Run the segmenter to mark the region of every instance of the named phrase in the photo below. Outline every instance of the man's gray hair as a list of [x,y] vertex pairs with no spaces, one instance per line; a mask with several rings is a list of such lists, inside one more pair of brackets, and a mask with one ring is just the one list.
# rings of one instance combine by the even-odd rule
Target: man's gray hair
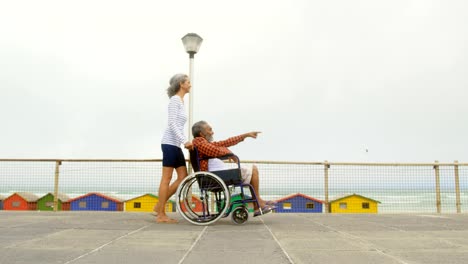
[[169,80],[170,85],[167,89],[167,93],[169,97],[169,98],[177,94],[178,91],[179,93],[180,87],[180,83],[181,83],[185,82],[188,78],[189,77],[185,74],[182,74],[178,73],[180,74],[176,74]]
[[209,123],[206,123],[208,122],[201,120],[203,121],[199,121],[194,124],[193,123],[192,129],[192,133],[193,137],[199,137],[201,133],[203,130],[203,126],[204,126]]

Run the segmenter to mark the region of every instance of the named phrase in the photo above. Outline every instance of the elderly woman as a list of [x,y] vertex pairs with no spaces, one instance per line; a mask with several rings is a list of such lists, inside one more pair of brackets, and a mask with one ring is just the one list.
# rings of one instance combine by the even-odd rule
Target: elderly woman
[[[157,214],[156,222],[161,223],[175,223],[178,221],[168,217],[165,212],[165,205],[167,201],[176,191],[180,183],[187,175],[187,170],[184,155],[181,148],[181,145],[188,149],[192,148],[192,145],[186,138],[183,131],[187,118],[184,103],[184,96],[190,92],[191,84],[188,76],[184,74],[175,74],[170,80],[170,85],[167,89],[167,93],[170,99],[168,107],[168,124],[166,128],[161,142],[161,146],[163,154],[163,163],[162,176],[159,188],[159,202],[155,205],[154,210]],[[174,169],[177,171],[177,179],[170,185]]]

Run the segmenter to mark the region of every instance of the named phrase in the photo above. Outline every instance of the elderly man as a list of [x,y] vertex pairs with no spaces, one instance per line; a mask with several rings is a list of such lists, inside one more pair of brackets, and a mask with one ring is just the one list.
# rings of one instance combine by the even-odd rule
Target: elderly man
[[[246,137],[256,138],[260,132],[250,132],[221,141],[215,142],[213,138],[214,133],[212,127],[205,121],[199,121],[192,126],[192,133],[194,138],[192,142],[193,146],[197,148],[200,158],[211,157],[209,160],[200,160],[200,170],[205,171],[217,171],[226,169],[226,166],[223,161],[217,158],[233,153],[227,148],[237,144],[244,140]],[[251,184],[257,196],[258,202],[262,210],[259,210],[258,206],[254,203],[254,217],[271,212],[275,207],[275,201],[266,201],[261,198],[259,190],[259,174],[258,169],[254,164],[251,168],[247,167],[241,166],[241,173],[242,179],[245,184]]]

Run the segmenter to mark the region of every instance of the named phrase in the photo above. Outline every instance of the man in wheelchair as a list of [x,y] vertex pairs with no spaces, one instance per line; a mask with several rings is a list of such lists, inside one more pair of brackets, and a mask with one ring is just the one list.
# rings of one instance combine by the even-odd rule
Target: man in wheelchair
[[[247,137],[256,138],[260,132],[251,132],[229,138],[222,141],[214,141],[213,135],[214,133],[212,127],[205,121],[198,121],[192,127],[192,133],[194,138],[192,142],[193,146],[198,149],[198,154],[200,157],[200,171],[211,171],[209,172],[224,170],[226,169],[226,164],[219,158],[233,153],[227,147],[233,146],[241,142]],[[256,203],[254,203],[254,217],[268,213],[275,209],[276,202],[272,201],[266,201],[261,198],[259,190],[259,172],[257,166],[253,165],[250,167],[241,166],[241,171],[242,181],[247,184],[251,184],[257,196],[258,203],[262,210],[259,209]],[[208,159],[202,159],[207,157],[211,157]]]

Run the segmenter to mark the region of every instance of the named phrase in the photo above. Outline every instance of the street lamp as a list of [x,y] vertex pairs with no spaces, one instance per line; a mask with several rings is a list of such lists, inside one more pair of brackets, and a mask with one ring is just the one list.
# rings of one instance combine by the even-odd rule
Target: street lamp
[[[189,112],[188,133],[188,137],[191,142],[193,138],[191,131],[191,128],[193,124],[193,108],[194,78],[193,72],[194,64],[194,55],[198,52],[200,47],[203,40],[200,36],[194,33],[189,33],[182,37],[182,41],[186,51],[189,55],[190,66],[189,71],[189,75],[190,81],[192,86],[189,95]],[[189,162],[188,170],[189,174],[191,171],[191,167]]]
[[191,131],[191,127],[193,124],[193,106],[194,78],[193,74],[194,62],[194,55],[198,52],[200,47],[203,40],[200,36],[194,33],[189,33],[182,37],[182,41],[186,51],[189,55],[190,67],[189,72],[189,76],[192,87],[189,96],[189,117],[188,130],[189,140],[193,139]]

